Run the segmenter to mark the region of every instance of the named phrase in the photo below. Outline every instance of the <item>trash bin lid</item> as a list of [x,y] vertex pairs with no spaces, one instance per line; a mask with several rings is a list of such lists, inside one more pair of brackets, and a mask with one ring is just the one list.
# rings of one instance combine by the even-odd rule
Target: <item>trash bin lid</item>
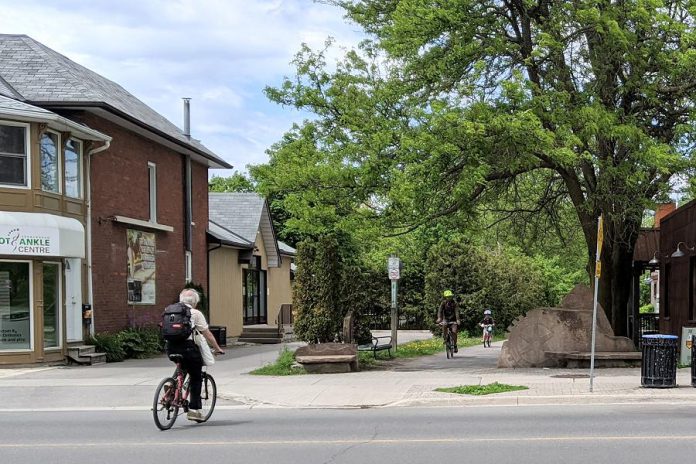
[[654,339],[678,339],[678,336],[674,335],[656,334],[651,334],[649,335],[643,335],[642,339],[643,338]]

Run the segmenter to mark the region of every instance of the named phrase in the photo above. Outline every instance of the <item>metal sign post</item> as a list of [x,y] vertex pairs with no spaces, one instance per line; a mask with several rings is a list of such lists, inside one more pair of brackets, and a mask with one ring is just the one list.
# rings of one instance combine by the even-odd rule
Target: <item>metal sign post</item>
[[400,277],[400,268],[401,264],[399,258],[395,256],[388,257],[388,272],[391,283],[391,326],[390,324],[392,343],[396,352],[397,348],[397,339],[398,317],[397,303],[398,281]]
[[601,276],[601,255],[603,240],[603,216],[600,215],[598,222],[596,257],[596,261],[594,289],[594,299],[592,325],[590,369],[590,392],[593,392],[594,367],[595,361],[596,326],[597,321],[598,299],[599,279]]

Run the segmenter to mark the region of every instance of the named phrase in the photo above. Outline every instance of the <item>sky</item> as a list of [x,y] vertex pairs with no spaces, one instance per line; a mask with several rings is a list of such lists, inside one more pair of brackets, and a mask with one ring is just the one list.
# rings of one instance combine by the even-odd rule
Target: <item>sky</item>
[[[25,34],[82,65],[117,83],[178,126],[183,127],[183,97],[191,97],[191,135],[244,173],[247,165],[265,163],[269,157],[264,152],[289,129],[293,122],[300,122],[309,115],[269,102],[263,94],[264,86],[280,86],[284,76],[294,76],[291,61],[303,42],[315,49],[321,48],[328,37],[334,37],[338,48],[351,48],[364,38],[359,27],[344,19],[342,9],[309,0],[0,0],[0,32],[8,34]],[[210,170],[212,175],[230,175],[231,170]]]

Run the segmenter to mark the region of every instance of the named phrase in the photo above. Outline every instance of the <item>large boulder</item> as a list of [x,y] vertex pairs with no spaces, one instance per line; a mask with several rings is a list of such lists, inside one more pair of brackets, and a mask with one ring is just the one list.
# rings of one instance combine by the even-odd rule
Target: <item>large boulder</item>
[[[563,354],[577,352],[583,353],[591,351],[591,335],[593,304],[593,294],[591,289],[584,285],[578,285],[562,302],[560,308],[541,308],[529,311],[527,315],[516,320],[508,330],[508,339],[503,345],[498,362],[498,367],[554,367],[562,365]],[[598,306],[595,352],[622,352],[635,351],[635,346],[629,338],[615,336],[603,309]]]

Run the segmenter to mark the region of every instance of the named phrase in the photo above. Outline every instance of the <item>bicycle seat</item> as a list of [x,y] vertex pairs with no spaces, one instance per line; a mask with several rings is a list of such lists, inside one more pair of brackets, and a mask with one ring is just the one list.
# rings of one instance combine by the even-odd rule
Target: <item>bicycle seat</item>
[[172,362],[179,363],[183,361],[183,355],[179,354],[169,354],[168,357]]

